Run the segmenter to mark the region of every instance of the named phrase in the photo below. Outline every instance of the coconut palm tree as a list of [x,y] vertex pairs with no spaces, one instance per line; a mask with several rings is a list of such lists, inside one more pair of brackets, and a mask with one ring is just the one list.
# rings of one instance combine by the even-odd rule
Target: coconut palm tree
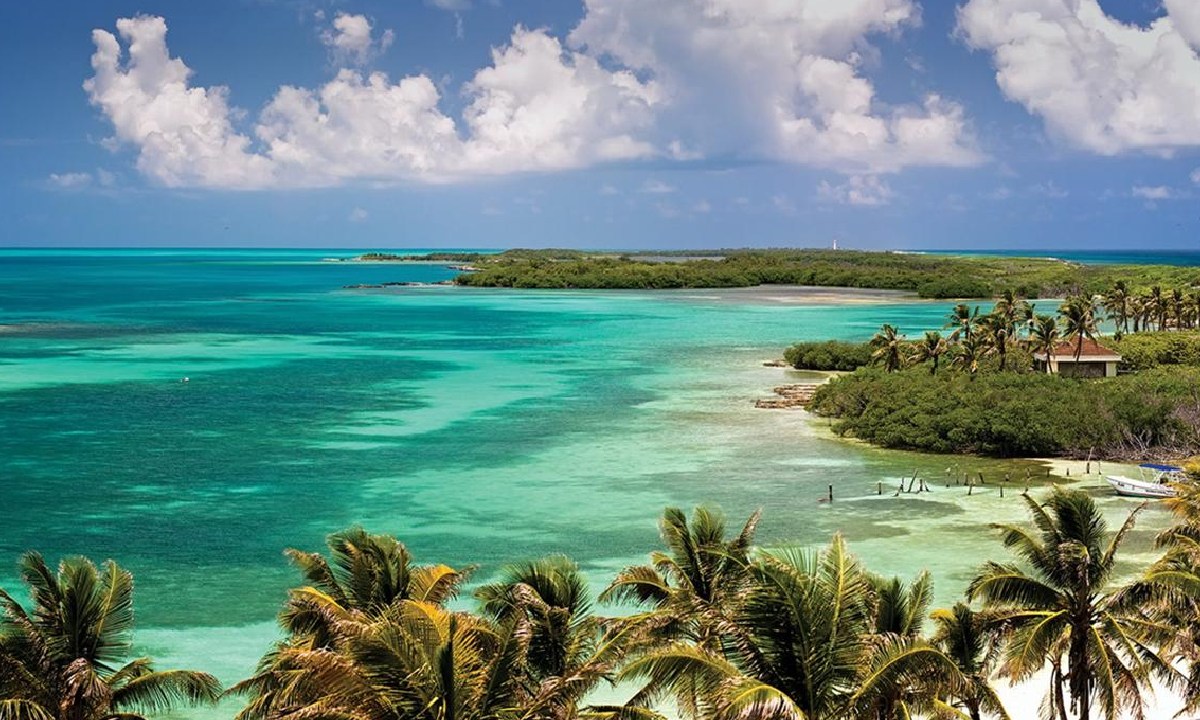
[[1016,296],[1012,290],[1005,290],[995,304],[991,314],[1002,319],[1003,324],[1009,335],[1015,337],[1018,333],[1019,325],[1031,315],[1031,305],[1026,301]]
[[987,350],[976,334],[971,337],[963,339],[954,346],[955,353],[952,362],[953,366],[965,371],[972,375],[976,374],[979,368],[979,362]]
[[1129,318],[1132,322],[1132,332],[1137,333],[1143,330],[1142,324],[1146,314],[1146,301],[1144,297],[1140,295],[1134,295],[1128,300],[1129,314]]
[[1155,543],[1167,553],[1148,569],[1145,580],[1147,584],[1156,589],[1165,585],[1170,593],[1157,603],[1135,594],[1130,597],[1131,604],[1148,608],[1162,621],[1178,629],[1167,648],[1171,658],[1188,669],[1183,691],[1187,712],[1200,712],[1200,622],[1196,622],[1200,615],[1200,463],[1187,466],[1188,481],[1173,484],[1175,495],[1163,502],[1175,514],[1176,524],[1159,534]]
[[[875,600],[873,636],[865,664],[872,669],[871,674],[889,666],[895,671],[904,665],[897,655],[913,652],[926,652],[931,644],[921,636],[923,622],[928,612],[933,592],[932,577],[924,570],[910,584],[897,577],[889,578],[872,574],[868,576]],[[894,720],[899,717],[909,718],[915,710],[940,710],[945,703],[935,687],[938,683],[930,683],[927,678],[906,677],[902,674],[883,683],[866,683],[862,700],[870,697],[866,703],[858,702],[860,717],[873,717],[879,720]],[[951,659],[931,656],[932,664],[918,663],[914,669],[932,669],[940,679],[957,688],[962,685],[958,674],[949,670]]]
[[751,566],[751,577],[730,620],[728,641],[712,647],[682,642],[666,643],[637,657],[622,670],[622,679],[640,681],[643,685],[625,708],[631,716],[664,695],[673,698],[685,718],[777,718],[781,720],[830,720],[849,717],[894,720],[912,711],[932,709],[945,688],[962,681],[951,660],[924,640],[904,635],[877,632],[879,600],[875,582],[848,550],[839,536],[826,549],[813,553],[792,548],[762,553]]
[[947,317],[947,322],[942,329],[953,329],[950,338],[951,342],[961,339],[970,339],[973,334],[975,321],[979,314],[979,308],[975,307],[973,312],[966,303],[958,303],[951,311]]
[[1169,299],[1169,311],[1175,327],[1177,331],[1184,328],[1185,320],[1185,297],[1181,288],[1174,288]]
[[214,702],[221,692],[217,680],[209,674],[186,670],[155,670],[149,658],[128,659],[131,649],[134,618],[132,575],[110,560],[98,568],[87,558],[73,557],[62,560],[56,571],[49,569],[40,553],[29,552],[21,558],[21,574],[33,604],[30,611],[10,595],[0,590],[4,616],[0,624],[0,717],[17,720],[137,720],[144,714],[164,712],[182,705]]
[[1059,320],[1062,326],[1063,336],[1067,342],[1074,342],[1076,348],[1074,356],[1077,361],[1081,357],[1084,340],[1089,338],[1094,340],[1097,330],[1094,306],[1090,298],[1083,296],[1077,296],[1066,301],[1059,308]]
[[247,707],[237,716],[243,720],[276,718],[324,698],[319,673],[313,670],[312,677],[298,669],[301,660],[323,657],[347,648],[352,639],[402,612],[405,603],[418,603],[437,608],[455,597],[471,570],[456,570],[444,565],[414,566],[407,548],[390,535],[372,535],[357,526],[328,536],[329,559],[320,554],[291,549],[284,551],[309,584],[291,590],[278,619],[287,637],[263,657],[254,676],[233,686],[228,693],[248,697]]
[[999,358],[999,369],[1002,373],[1007,367],[1007,357],[1014,327],[1004,315],[992,313],[979,318],[980,337],[985,344],[987,354],[996,354]]
[[515,613],[507,623],[494,623],[488,619],[423,601],[400,600],[380,618],[359,618],[325,648],[311,648],[300,645],[285,645],[276,652],[272,662],[277,675],[270,683],[277,688],[269,703],[252,702],[238,717],[277,720],[288,718],[336,718],[347,720],[533,720],[533,700],[526,691],[532,681],[526,673],[530,628],[523,615]]
[[538,707],[537,716],[554,720],[567,720],[575,716],[584,697],[601,682],[610,678],[631,643],[632,632],[602,633],[602,620],[592,613],[592,604],[587,580],[575,563],[565,556],[556,555],[506,568],[498,581],[478,588],[475,593],[484,615],[502,627],[517,620],[529,628],[524,673],[528,678],[525,712]]
[[996,669],[997,645],[992,641],[994,620],[986,614],[974,610],[967,604],[961,602],[949,609],[938,609],[931,616],[936,628],[932,641],[948,657],[953,661],[967,681],[948,698],[947,704],[966,714],[972,720],[981,720],[985,712],[990,717],[1008,720],[1008,715],[1000,699],[989,681]]
[[685,513],[677,508],[666,508],[660,523],[660,533],[667,551],[652,552],[649,565],[624,568],[600,597],[601,602],[626,602],[642,606],[647,612],[614,623],[620,625],[635,626],[653,641],[685,641],[707,646],[719,643],[721,631],[749,578],[749,556],[760,515],[753,513],[735,537],[727,538],[724,517],[718,510],[699,506],[693,512],[690,523]]
[[1064,690],[1078,720],[1090,720],[1094,703],[1103,719],[1115,720],[1127,711],[1139,716],[1144,704],[1143,692],[1153,674],[1172,677],[1171,667],[1151,649],[1171,628],[1155,622],[1126,601],[1127,588],[1113,585],[1114,568],[1122,541],[1133,528],[1137,512],[1132,513],[1118,531],[1110,537],[1105,520],[1093,501],[1084,491],[1056,488],[1044,504],[1025,496],[1033,528],[997,524],[1003,543],[1020,557],[1022,564],[987,563],[968,587],[968,598],[981,602],[1004,625],[1002,675],[1022,682],[1049,665],[1052,669],[1050,686],[1045,705],[1061,718],[1067,717]]
[[1151,287],[1148,297],[1148,309],[1156,321],[1158,330],[1161,331],[1165,329],[1169,305],[1167,298],[1164,294],[1160,285],[1155,285]]
[[1047,372],[1050,372],[1050,367],[1054,360],[1055,351],[1062,339],[1055,318],[1048,315],[1039,315],[1035,318],[1030,337],[1030,350],[1035,353],[1045,353],[1047,360]]
[[1131,312],[1130,302],[1132,298],[1127,284],[1122,280],[1117,280],[1113,286],[1103,297],[1103,305],[1109,319],[1114,321],[1118,330],[1122,332],[1127,332],[1129,328],[1129,320]]
[[940,358],[949,351],[949,345],[945,338],[937,331],[927,331],[921,341],[915,344],[911,359],[912,363],[921,364],[931,360],[930,374],[935,375],[938,369]]
[[328,643],[330,634],[335,633],[338,620],[353,616],[365,618],[379,617],[400,600],[413,600],[441,604],[455,598],[472,569],[456,570],[444,565],[415,566],[406,547],[390,535],[368,533],[359,526],[328,536],[329,560],[320,554],[288,549],[284,553],[300,571],[309,584],[292,590],[280,618],[282,626],[294,640],[302,639],[317,648]]
[[889,324],[884,324],[869,343],[874,349],[871,357],[875,361],[882,363],[886,372],[894,372],[902,368],[905,360],[906,352],[906,345],[904,337],[897,328]]

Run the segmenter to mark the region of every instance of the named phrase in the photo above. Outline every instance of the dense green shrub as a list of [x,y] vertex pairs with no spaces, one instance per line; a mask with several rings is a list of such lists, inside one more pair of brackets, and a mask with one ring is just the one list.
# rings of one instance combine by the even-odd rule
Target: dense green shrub
[[816,392],[811,408],[820,415],[835,418],[834,430],[883,446],[948,453],[973,453],[1005,457],[1049,455],[1093,450],[1098,457],[1136,455],[1158,447],[1173,452],[1195,453],[1200,447],[1195,420],[1200,414],[1200,397],[1196,392],[1200,371],[1189,369],[1160,370],[1102,380],[1084,381],[1037,373],[981,373],[973,377],[960,371],[933,375],[918,369],[888,374],[871,367],[831,381]]
[[795,369],[830,371],[850,371],[871,364],[872,348],[867,344],[833,340],[800,342],[787,349],[784,354],[785,361]]
[[456,283],[474,286],[536,288],[628,288],[643,289],[753,286],[763,284],[783,284],[904,290],[931,298],[991,297],[1012,288],[1025,297],[1058,297],[1079,292],[1095,293],[1107,290],[1120,278],[1136,289],[1155,284],[1177,287],[1190,285],[1200,280],[1200,272],[1193,268],[1162,266],[1084,265],[1047,259],[824,250],[742,250],[672,253],[668,258],[659,253],[604,254],[557,250],[514,250],[494,255],[481,255],[470,260],[481,271],[457,276]]
[[1129,369],[1140,370],[1166,365],[1200,366],[1200,332],[1141,332],[1133,334],[1126,334],[1118,341],[1109,342],[1112,348],[1123,356],[1123,366]]

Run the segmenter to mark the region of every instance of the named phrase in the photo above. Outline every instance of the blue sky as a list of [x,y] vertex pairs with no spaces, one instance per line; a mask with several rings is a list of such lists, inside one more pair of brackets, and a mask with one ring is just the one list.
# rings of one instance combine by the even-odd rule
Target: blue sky
[[1190,249],[1200,247],[1200,5],[1193,0],[589,0],[140,0],[65,0],[2,5],[0,18],[0,245],[423,247],[561,246],[622,248],[840,245],[875,248]]

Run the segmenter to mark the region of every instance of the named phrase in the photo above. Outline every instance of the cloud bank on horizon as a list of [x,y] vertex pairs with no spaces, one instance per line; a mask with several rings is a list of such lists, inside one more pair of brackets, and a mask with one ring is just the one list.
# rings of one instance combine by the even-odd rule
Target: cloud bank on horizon
[[[845,184],[822,184],[820,197],[845,204],[879,205],[892,195],[883,175],[917,167],[972,167],[988,162],[968,110],[954,98],[927,91],[898,104],[882,102],[868,72],[878,61],[874,38],[897,38],[921,23],[921,7],[912,0],[658,0],[585,0],[583,18],[563,37],[520,25],[460,89],[466,104],[457,118],[443,110],[443,94],[432,77],[422,73],[394,80],[367,67],[395,40],[391,29],[377,29],[367,16],[339,12],[320,37],[339,68],[332,79],[316,88],[281,86],[256,116],[230,106],[228,88],[193,86],[191,68],[169,51],[165,18],[141,15],[116,20],[116,32],[94,30],[93,75],[84,84],[89,100],[113,126],[112,144],[135,148],[139,173],[163,186],[246,190],[334,186],[353,181],[444,183],[517,173],[562,171],[618,162],[684,162],[715,158],[786,163],[845,172]],[[1096,0],[969,0],[957,8],[956,36],[964,48],[989,54],[1002,96],[1026,108],[1064,148],[1102,155],[1141,153],[1164,156],[1200,146],[1200,5],[1191,0],[1164,0],[1165,14],[1146,27],[1124,24],[1106,13]]]

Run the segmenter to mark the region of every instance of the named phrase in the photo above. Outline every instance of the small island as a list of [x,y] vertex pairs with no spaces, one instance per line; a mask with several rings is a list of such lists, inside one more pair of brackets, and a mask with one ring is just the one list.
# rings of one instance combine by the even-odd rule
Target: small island
[[[793,285],[900,290],[931,299],[997,297],[1008,289],[1024,298],[1053,297],[1104,292],[1119,280],[1142,286],[1188,287],[1200,279],[1196,268],[1152,265],[1090,265],[1053,259],[814,249],[738,249],[732,250],[623,253],[602,253],[573,250],[512,250],[496,254],[456,255],[446,261],[470,263],[475,271],[456,276],[455,283],[463,286],[536,289],[664,289],[752,287],[762,285]],[[429,255],[418,258],[429,261],[439,256]]]
[[[947,453],[966,453],[1002,457],[1072,456],[1119,460],[1187,458],[1200,452],[1200,291],[1154,287],[1139,292],[1121,280],[1101,295],[1075,295],[1062,302],[1054,315],[1036,313],[1032,304],[1010,292],[1000,297],[989,312],[962,302],[949,313],[943,332],[929,331],[912,340],[888,323],[866,344],[835,341],[797,343],[785,352],[786,363],[795,369],[844,372],[813,391],[803,404],[818,416],[831,419],[833,431],[884,447]],[[1105,337],[1100,330],[1102,320],[1108,320],[1114,333]]]

